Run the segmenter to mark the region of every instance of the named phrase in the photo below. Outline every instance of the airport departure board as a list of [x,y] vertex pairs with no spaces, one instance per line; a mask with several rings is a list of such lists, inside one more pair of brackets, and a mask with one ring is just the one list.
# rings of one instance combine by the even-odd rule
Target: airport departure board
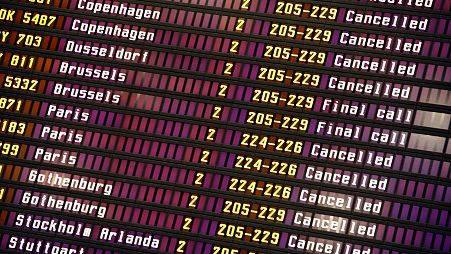
[[81,254],[165,253],[214,254],[308,253],[313,254],[451,254],[451,0],[0,0],[0,253]]

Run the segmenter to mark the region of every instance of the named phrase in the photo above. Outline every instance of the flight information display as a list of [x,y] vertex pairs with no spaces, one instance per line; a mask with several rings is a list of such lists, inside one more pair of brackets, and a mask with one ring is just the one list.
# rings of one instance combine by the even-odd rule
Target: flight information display
[[153,253],[219,254],[300,253],[321,254],[451,254],[451,0],[0,0],[0,253],[86,254]]

